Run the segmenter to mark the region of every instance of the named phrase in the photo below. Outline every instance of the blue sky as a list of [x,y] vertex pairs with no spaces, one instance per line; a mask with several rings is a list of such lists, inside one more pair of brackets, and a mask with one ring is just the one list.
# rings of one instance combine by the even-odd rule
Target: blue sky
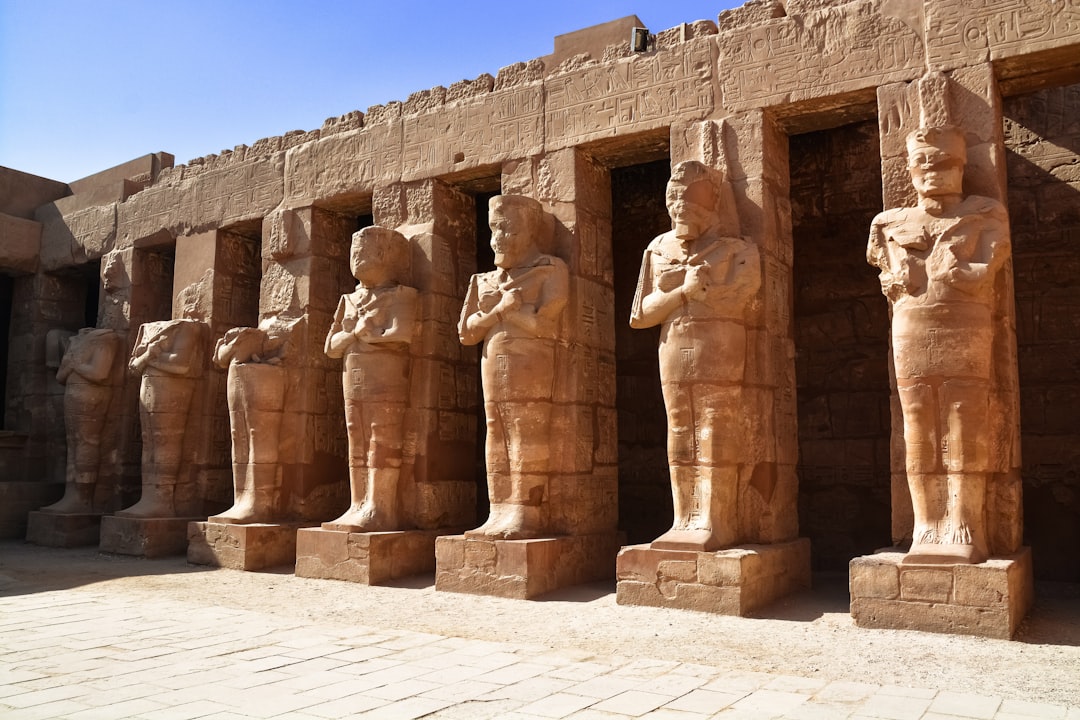
[[738,0],[681,0],[621,2],[615,0],[479,1],[408,2],[400,0],[316,0],[312,2],[199,0],[0,0],[0,165],[67,182],[153,151],[174,153],[177,163],[295,129],[319,128],[325,118],[406,97],[414,91],[498,72],[499,67],[551,53],[554,36],[635,13],[654,32],[698,19],[714,19],[721,10],[741,4]]

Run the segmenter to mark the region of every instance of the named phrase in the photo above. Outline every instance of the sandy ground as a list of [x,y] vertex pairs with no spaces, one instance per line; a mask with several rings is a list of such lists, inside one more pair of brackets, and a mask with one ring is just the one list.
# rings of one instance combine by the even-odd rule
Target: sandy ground
[[534,644],[554,648],[576,648],[598,656],[617,655],[691,662],[747,671],[959,691],[1039,702],[1080,705],[1080,585],[1037,584],[1037,604],[1013,641],[855,628],[849,615],[846,575],[815,575],[815,589],[788,598],[747,619],[701,613],[616,605],[613,583],[596,583],[553,593],[538,600],[524,601],[435,592],[432,576],[420,576],[390,587],[370,587],[341,582],[299,578],[286,571],[246,572],[190,566],[181,558],[148,560],[99,554],[95,549],[64,550],[32,546],[16,541],[0,541],[0,595],[82,588],[188,602],[195,606],[227,606],[322,622],[406,629],[456,637]]

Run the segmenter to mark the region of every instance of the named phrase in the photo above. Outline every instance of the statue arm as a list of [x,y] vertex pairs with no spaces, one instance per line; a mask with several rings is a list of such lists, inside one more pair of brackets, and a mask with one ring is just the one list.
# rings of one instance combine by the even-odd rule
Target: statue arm
[[[109,334],[93,339],[89,344],[89,352],[80,353],[70,370],[93,383],[100,384],[107,380],[113,365],[116,356],[118,340],[115,335]],[[84,340],[82,347],[86,349],[87,342]]]
[[888,238],[883,227],[889,222],[880,215],[873,220],[867,251],[867,262],[879,270],[879,279],[882,292],[891,302],[907,292],[908,286],[906,275],[901,267],[898,272],[894,272],[888,247]]
[[631,313],[630,326],[636,329],[648,328],[662,323],[684,302],[687,290],[687,281],[692,279],[689,269],[683,283],[669,291],[664,291],[658,286],[656,272],[653,266],[651,250],[646,250],[644,254]]
[[140,374],[144,371],[148,361],[147,350],[148,350],[145,335],[145,325],[140,325],[132,352],[128,367],[129,374],[136,375]]
[[479,297],[479,276],[474,275],[471,280],[465,303],[464,303],[458,329],[460,342],[465,345],[476,345],[485,339],[488,332],[500,319],[503,312],[509,312],[520,304],[520,294],[515,290],[508,290],[503,292],[499,300],[491,310],[485,312],[480,308]]
[[962,257],[952,252],[952,262],[947,272],[948,280],[956,290],[974,294],[1003,267],[1010,254],[1010,242],[1007,218],[1002,207],[995,203],[984,226],[976,233],[974,247],[971,252],[965,253],[968,257]]
[[346,331],[344,327],[344,318],[347,300],[347,296],[342,296],[335,314],[324,345],[324,351],[327,356],[333,358],[341,358],[355,339],[351,331]]
[[542,284],[537,305],[522,304],[516,307],[506,316],[506,320],[536,337],[551,335],[569,299],[569,279],[567,267],[560,259],[552,258],[552,264],[542,270]]
[[192,323],[184,322],[171,328],[172,332],[151,342],[147,351],[149,358],[146,364],[166,373],[182,376],[190,372],[196,344],[199,340],[198,328]]
[[400,342],[409,343],[412,339],[415,327],[415,321],[417,313],[418,293],[414,288],[402,285],[393,290],[394,296],[392,302],[392,306],[385,311],[389,318],[389,324],[381,328],[374,328],[375,332],[364,333],[362,340],[371,344]]

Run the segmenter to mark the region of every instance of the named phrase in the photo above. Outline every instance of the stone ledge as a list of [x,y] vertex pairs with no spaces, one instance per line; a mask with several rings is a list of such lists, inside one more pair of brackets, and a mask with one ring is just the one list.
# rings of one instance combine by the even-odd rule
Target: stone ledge
[[656,550],[646,544],[622,548],[617,560],[617,604],[676,608],[743,616],[792,592],[810,587],[810,541],[805,537],[793,541],[768,545],[747,545],[714,552],[679,550]]
[[491,540],[460,535],[438,537],[435,544],[436,564],[436,590],[477,594],[520,599],[529,599],[561,588],[612,577],[615,559],[624,536],[620,532],[605,534],[554,537],[522,540]]
[[851,615],[859,627],[883,629],[904,629],[1010,639],[1033,603],[1033,580],[1030,548],[1025,547],[1013,556],[992,559],[977,565],[943,565],[901,564],[905,554],[891,549],[853,559],[850,564]]
[[293,565],[296,559],[297,531],[305,525],[297,523],[265,524],[261,523],[243,524],[220,523],[208,521],[191,521],[186,524],[187,558],[189,563],[249,571],[253,571],[280,566]]
[[100,536],[100,551],[149,558],[184,554],[187,544],[186,527],[191,518],[139,518],[108,515],[102,518]]
[[418,530],[383,532],[357,533],[316,528],[302,528],[297,531],[295,575],[303,577],[341,580],[371,585],[381,584],[395,579],[433,571],[435,567],[435,545],[437,536],[458,532],[462,530]]
[[102,521],[102,513],[56,513],[45,511],[31,511],[27,516],[26,541],[34,544],[51,547],[72,548],[98,545],[100,536]]

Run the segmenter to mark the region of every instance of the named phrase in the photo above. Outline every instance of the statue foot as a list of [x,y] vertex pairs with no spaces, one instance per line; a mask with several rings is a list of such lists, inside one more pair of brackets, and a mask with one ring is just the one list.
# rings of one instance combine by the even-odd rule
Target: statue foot
[[242,524],[265,523],[270,522],[269,513],[256,507],[254,502],[247,500],[242,500],[229,509],[222,513],[209,517],[207,521],[226,524]]
[[397,519],[368,504],[364,504],[360,506],[353,506],[343,515],[331,522],[325,522],[321,524],[322,529],[349,532],[381,532],[399,530]]
[[510,505],[503,513],[502,520],[498,526],[489,531],[489,536],[495,539],[510,540],[528,539],[542,537],[546,534],[538,521],[539,508],[534,506],[516,505]]
[[170,518],[175,517],[175,512],[171,502],[159,497],[155,493],[148,497],[144,497],[133,506],[115,513],[119,517],[146,518]]
[[77,484],[68,482],[64,496],[59,501],[39,509],[43,512],[62,514],[90,514],[94,512],[92,504],[93,485],[84,488]]
[[929,564],[934,565],[957,564],[978,564],[984,562],[988,557],[972,544],[913,543],[910,549],[901,562],[905,564]]
[[720,549],[722,544],[711,529],[673,528],[650,543],[650,548],[664,550],[680,550],[704,552],[709,552]]

